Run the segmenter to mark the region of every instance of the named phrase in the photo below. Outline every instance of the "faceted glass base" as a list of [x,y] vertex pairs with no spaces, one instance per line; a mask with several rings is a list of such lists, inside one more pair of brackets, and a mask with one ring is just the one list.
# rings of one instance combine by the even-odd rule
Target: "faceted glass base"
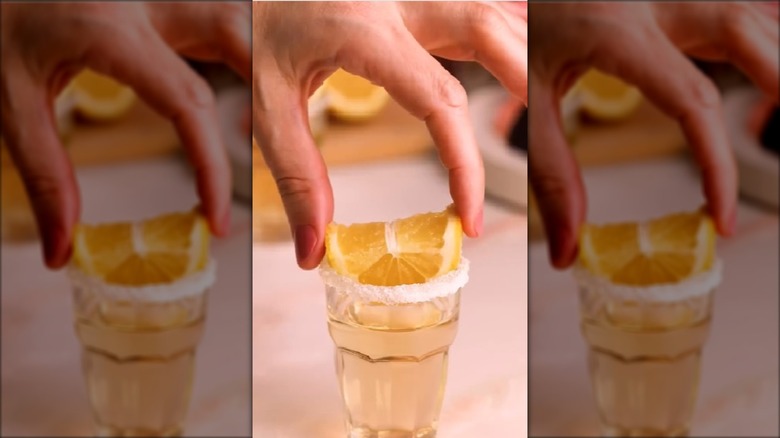
[[617,427],[605,426],[603,430],[603,437],[654,437],[658,438],[663,437],[688,437],[688,428],[683,428],[672,430],[633,429],[625,429]]
[[121,429],[108,426],[98,425],[98,436],[101,437],[180,437],[182,434],[182,430],[180,427],[164,430],[127,429]]
[[373,430],[368,428],[356,427],[349,432],[348,438],[436,438],[436,430],[430,426],[412,431],[394,430]]

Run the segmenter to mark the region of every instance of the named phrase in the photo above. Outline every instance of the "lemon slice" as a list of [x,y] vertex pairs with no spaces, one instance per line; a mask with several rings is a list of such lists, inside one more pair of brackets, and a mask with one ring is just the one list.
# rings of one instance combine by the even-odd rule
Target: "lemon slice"
[[68,87],[67,91],[73,94],[75,108],[82,116],[95,121],[110,121],[121,117],[131,108],[135,100],[135,94],[131,88],[125,86],[109,77],[99,74],[86,68],[76,76]]
[[205,268],[208,262],[209,228],[204,218],[195,212],[167,214],[141,222],[132,223],[128,222],[94,225],[78,224],[76,230],[74,240],[74,264],[84,272],[102,279],[108,283],[135,286],[173,282]]
[[380,222],[349,225],[329,224],[326,233],[326,241],[327,259],[332,268],[341,275],[346,275],[364,284],[387,286],[422,283],[451,271],[458,267],[460,260],[462,240],[462,228],[460,220],[451,207],[441,212],[421,214],[406,218],[384,223]]
[[617,284],[641,286],[675,283],[710,269],[714,263],[716,236],[714,225],[710,217],[700,210],[696,212],[677,213],[642,223],[621,223],[602,225],[587,224],[583,227],[580,240],[580,261],[590,272],[605,277]]
[[377,115],[385,106],[389,100],[389,96],[384,88],[373,84],[368,80],[339,69],[330,76],[323,84],[328,96],[328,108],[335,117],[341,120],[351,122],[365,121]]
[[605,74],[595,69],[591,69],[583,75],[575,86],[580,96],[582,110],[592,118],[602,121],[616,121],[624,119],[632,114],[642,101],[642,93],[637,89],[612,76]]

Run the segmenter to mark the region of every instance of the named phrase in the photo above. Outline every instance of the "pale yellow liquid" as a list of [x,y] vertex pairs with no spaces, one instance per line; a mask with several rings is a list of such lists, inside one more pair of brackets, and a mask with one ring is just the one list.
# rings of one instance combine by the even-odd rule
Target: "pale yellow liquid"
[[329,331],[336,345],[336,366],[347,416],[348,437],[353,438],[432,438],[436,436],[437,422],[443,399],[447,372],[448,350],[455,337],[457,329],[457,307],[446,309],[439,304],[429,302],[395,306],[354,304],[343,314],[329,314]]
[[608,311],[625,309],[609,309],[583,318],[582,331],[590,347],[588,359],[593,389],[606,436],[644,437],[683,436],[687,435],[696,400],[699,382],[701,349],[708,335],[710,323],[708,302],[661,306],[652,309],[634,308],[622,313]]
[[189,403],[194,371],[195,349],[201,337],[204,321],[197,299],[189,298],[178,303],[121,305],[104,302],[97,305],[84,305],[76,319],[76,332],[82,344],[82,364],[89,398],[100,435],[122,437],[177,436],[181,434]]

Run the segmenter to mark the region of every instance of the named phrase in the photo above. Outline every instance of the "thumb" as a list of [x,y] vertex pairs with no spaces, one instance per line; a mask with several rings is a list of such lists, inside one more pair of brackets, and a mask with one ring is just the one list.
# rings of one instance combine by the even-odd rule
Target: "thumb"
[[24,74],[8,75],[8,94],[2,97],[3,125],[11,156],[22,177],[34,211],[43,245],[45,263],[50,268],[61,268],[70,258],[72,234],[79,215],[80,200],[74,172],[67,153],[60,143],[52,109],[43,87]]
[[326,227],[333,217],[333,195],[325,164],[311,135],[308,121],[307,100],[303,92],[293,87],[275,73],[264,70],[262,79],[255,78],[253,89],[254,98],[253,109],[254,134],[260,146],[264,158],[275,180],[284,204],[294,241],[297,261],[301,268],[312,269],[318,265],[324,255],[324,236]]
[[563,135],[558,100],[549,86],[534,84],[540,81],[531,81],[532,105],[529,106],[529,118],[530,128],[534,135],[529,137],[530,180],[538,202],[548,240],[551,262],[558,269],[566,268],[575,261],[578,249],[579,229],[585,218],[586,210],[586,196],[578,165]]

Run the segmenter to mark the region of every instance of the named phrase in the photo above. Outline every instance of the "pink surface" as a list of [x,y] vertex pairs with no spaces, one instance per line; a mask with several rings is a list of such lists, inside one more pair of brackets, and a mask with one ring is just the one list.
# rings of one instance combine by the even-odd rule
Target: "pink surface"
[[[48,271],[43,267],[38,243],[2,244],[2,436],[91,436],[94,432],[80,367],[80,348],[73,329],[71,293],[65,273]],[[213,242],[212,253],[218,264],[217,280],[210,295],[205,332],[197,353],[196,374],[189,417],[185,427],[186,436],[246,436],[250,429],[250,326],[249,322],[251,217],[249,205],[234,204],[231,237]],[[82,189],[83,220],[91,222],[138,219],[176,210],[188,210],[197,203],[194,185],[186,165],[178,159],[170,158],[127,164],[88,168],[79,171],[78,176]]]
[[[716,294],[712,331],[704,349],[702,377],[697,408],[690,436],[778,436],[778,216],[742,201],[739,207],[739,220],[736,237],[719,242],[718,253],[724,263],[724,279]],[[532,436],[599,436],[599,424],[586,369],[585,345],[579,332],[578,305],[575,284],[569,272],[554,271],[548,264],[546,248],[539,242],[529,249],[530,331],[529,373],[530,431]],[[636,164],[593,168],[584,171],[589,203],[589,221],[612,221],[644,219],[675,211],[695,209],[704,202],[696,173],[681,157]]]
[[[488,203],[485,210],[485,234],[478,239],[465,241],[463,253],[471,262],[470,280],[463,293],[459,331],[451,350],[448,381],[440,426],[440,438],[472,438],[476,436],[522,437],[526,429],[526,294],[526,218],[519,213]],[[253,251],[254,309],[253,313],[254,349],[254,437],[278,438],[343,438],[345,433],[339,392],[335,376],[332,342],[327,332],[324,289],[316,272],[303,272],[295,265],[292,243],[256,244]],[[389,219],[443,208],[450,203],[446,178],[435,158],[427,158],[331,169],[336,208],[335,220],[344,223]]]

